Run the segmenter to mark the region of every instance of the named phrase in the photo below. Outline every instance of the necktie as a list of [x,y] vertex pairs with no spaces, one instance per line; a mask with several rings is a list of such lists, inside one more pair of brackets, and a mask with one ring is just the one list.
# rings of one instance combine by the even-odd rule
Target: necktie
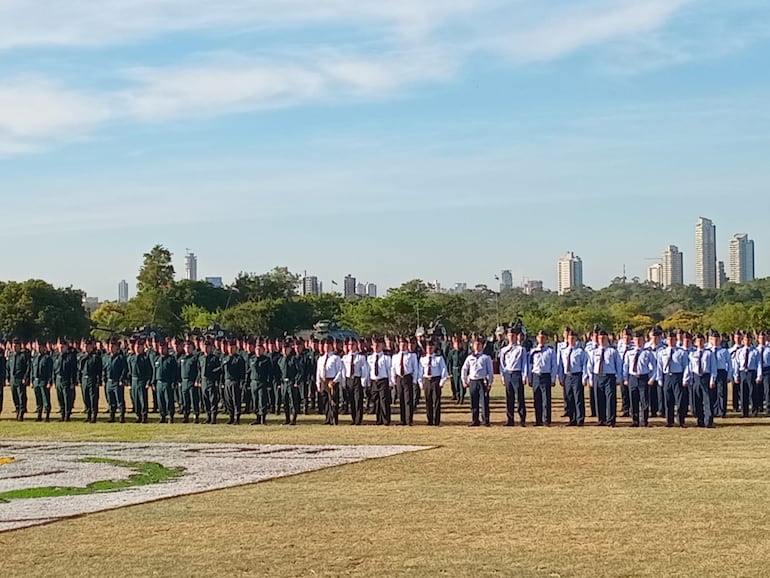
[[749,367],[749,350],[748,346],[745,347],[744,366],[744,371],[748,371]]
[[669,350],[669,355],[665,365],[665,372],[669,372],[671,365],[673,357],[673,353],[674,353],[673,347],[672,346]]
[[568,348],[567,362],[566,371],[567,374],[571,374],[571,367],[572,347]]
[[698,375],[703,375],[703,370],[702,359],[703,351],[699,349],[698,362]]
[[375,353],[374,368],[374,378],[378,380],[378,370],[379,358],[379,354]]
[[401,355],[400,363],[401,367],[401,371],[400,375],[403,377],[405,374],[405,358],[404,360],[405,354],[406,353],[402,352]]
[[329,358],[328,353],[325,357],[324,368],[324,378],[328,377],[327,376],[327,371]]
[[355,355],[354,353],[351,353],[350,366],[350,375],[351,379],[355,377],[354,365]]
[[432,360],[430,356],[428,356],[427,369],[427,375],[430,379],[432,368],[431,369],[432,362],[431,364]]
[[600,348],[599,350],[600,356],[598,369],[597,373],[598,375],[602,375],[603,374],[604,364],[604,348]]
[[638,374],[638,361],[641,353],[641,349],[638,349],[635,354],[634,359],[633,368],[633,372],[634,374]]

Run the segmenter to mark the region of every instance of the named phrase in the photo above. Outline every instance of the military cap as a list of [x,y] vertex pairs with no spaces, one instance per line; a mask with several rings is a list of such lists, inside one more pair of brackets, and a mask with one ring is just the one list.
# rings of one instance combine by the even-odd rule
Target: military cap
[[508,330],[508,334],[519,335],[522,333],[521,328],[517,326],[510,326]]
[[597,334],[599,334],[601,330],[601,328],[597,325],[596,324],[593,328],[592,333]]
[[691,333],[687,331],[681,331],[680,335],[684,338],[691,339],[693,337]]
[[538,331],[537,336],[546,336],[547,338],[547,333],[543,330],[542,329]]
[[601,328],[598,332],[598,335],[601,336],[608,336],[608,332],[606,330],[602,329]]
[[645,337],[645,333],[642,331],[637,331],[636,333],[635,331],[634,337],[644,339]]
[[12,344],[21,344],[21,342],[20,338],[16,337],[15,336],[12,340]]
[[632,335],[632,329],[630,325],[626,325],[623,329],[622,334],[625,335]]
[[712,329],[709,333],[710,338],[711,337],[718,338],[722,337],[718,331]]

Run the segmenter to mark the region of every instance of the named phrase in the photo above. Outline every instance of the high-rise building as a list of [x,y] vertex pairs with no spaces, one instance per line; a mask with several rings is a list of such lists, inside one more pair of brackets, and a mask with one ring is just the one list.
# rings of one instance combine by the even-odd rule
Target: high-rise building
[[366,283],[365,288],[365,295],[372,298],[376,298],[377,296],[377,288],[376,284],[372,283]]
[[663,251],[662,262],[662,278],[661,285],[666,288],[674,286],[683,285],[683,255],[675,245],[670,245]]
[[85,309],[89,314],[93,313],[99,308],[101,304],[98,297],[90,297],[85,294],[83,294],[82,302]]
[[310,276],[304,275],[302,282],[302,295],[320,295],[320,285],[317,276]]
[[660,263],[654,263],[648,267],[647,274],[647,282],[657,285],[663,285],[663,265]]
[[355,295],[357,287],[356,278],[349,274],[344,278],[343,293],[343,297],[350,297]]
[[716,227],[710,219],[700,217],[696,225],[695,244],[695,270],[696,276],[695,281],[697,286],[703,289],[711,289],[716,288],[717,282],[716,259]]
[[559,294],[564,294],[575,288],[579,287],[583,285],[583,277],[582,260],[572,252],[568,252],[558,260],[558,290]]
[[467,290],[467,283],[455,283],[454,287],[448,291],[450,292],[448,293],[455,294],[461,294],[466,292]]
[[121,280],[118,286],[118,303],[123,304],[127,303],[129,299],[129,285],[125,280]]
[[523,287],[524,294],[531,295],[539,291],[543,291],[543,280],[525,280]]
[[717,266],[717,289],[720,289],[726,285],[728,281],[728,278],[726,274],[724,261],[718,261]]
[[500,290],[502,291],[509,290],[513,289],[513,278],[511,270],[502,270],[501,275]]
[[360,296],[364,296],[365,294],[365,284],[362,282],[358,282],[356,285],[356,295]]
[[185,279],[191,281],[197,281],[197,258],[195,254],[187,250],[185,258]]
[[729,243],[729,280],[733,283],[746,283],[755,280],[754,241],[750,239],[747,234],[735,234]]
[[224,286],[222,277],[205,277],[205,281],[213,286],[217,288],[223,288]]

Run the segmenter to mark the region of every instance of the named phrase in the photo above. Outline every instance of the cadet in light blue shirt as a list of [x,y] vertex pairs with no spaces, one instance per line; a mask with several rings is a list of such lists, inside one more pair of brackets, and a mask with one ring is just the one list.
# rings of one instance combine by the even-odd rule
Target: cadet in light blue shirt
[[654,388],[655,383],[654,378],[656,367],[655,354],[644,346],[644,333],[640,332],[635,335],[632,348],[627,350],[623,359],[623,383],[629,390],[632,427],[648,427],[649,413],[649,390]]
[[676,333],[670,332],[667,346],[658,352],[656,381],[663,384],[663,391],[665,398],[667,427],[674,427],[674,409],[678,408],[679,427],[685,427],[685,423],[688,401],[686,386],[683,381],[685,368],[689,362],[688,353],[676,345]]
[[764,404],[764,411],[766,415],[770,416],[770,342],[767,341],[770,336],[770,332],[764,331],[757,334],[758,343],[757,348],[759,352],[759,365],[761,369],[760,375],[762,380]]
[[717,372],[716,377],[716,387],[712,399],[712,412],[715,417],[725,417],[727,404],[727,395],[728,381],[732,375],[732,359],[729,350],[723,346],[720,333],[716,331],[712,331],[710,335],[710,342],[709,347],[715,355]]
[[569,330],[567,337],[566,346],[561,349],[558,356],[558,372],[560,381],[564,384],[569,421],[568,426],[583,426],[585,419],[584,387],[588,380],[587,370],[588,366],[588,357],[584,350],[578,345],[575,331]]
[[[624,360],[626,352],[633,348],[633,332],[630,325],[626,325],[623,330],[621,336],[617,344],[616,348],[621,359]],[[618,378],[621,392],[621,401],[622,417],[629,417],[630,413],[630,398],[628,386],[623,379]]]
[[692,393],[693,411],[696,416],[698,427],[714,428],[712,408],[713,404],[712,392],[716,393],[716,378],[717,372],[716,355],[709,349],[705,348],[705,336],[698,333],[695,337],[695,347],[689,355],[689,361],[686,367],[683,379]]
[[755,416],[759,415],[763,403],[762,368],[760,361],[760,352],[752,346],[752,340],[751,335],[747,333],[743,338],[743,346],[736,350],[733,365],[733,377],[735,382],[740,384],[740,391],[741,409],[743,417],[749,417],[749,406],[751,406],[750,416]]
[[510,427],[516,423],[514,417],[517,410],[520,419],[520,423],[523,428],[526,423],[526,405],[524,395],[524,385],[528,376],[528,354],[523,345],[523,336],[521,330],[513,325],[508,331],[508,344],[500,350],[499,357],[500,372],[506,391],[506,407],[507,421],[505,425]]
[[535,426],[550,425],[551,419],[551,389],[555,384],[558,373],[558,357],[556,351],[546,344],[547,334],[542,330],[537,333],[537,346],[530,352],[529,359],[528,381],[534,392]]
[[614,427],[617,415],[617,383],[623,379],[623,363],[617,350],[609,345],[608,333],[602,329],[599,334],[599,346],[588,355],[588,377],[589,385],[594,389],[597,403],[597,411],[600,425]]

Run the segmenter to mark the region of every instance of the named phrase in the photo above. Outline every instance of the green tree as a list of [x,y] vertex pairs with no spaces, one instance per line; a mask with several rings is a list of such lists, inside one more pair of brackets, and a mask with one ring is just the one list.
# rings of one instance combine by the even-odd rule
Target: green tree
[[92,334],[96,339],[106,339],[126,329],[127,327],[125,317],[125,305],[114,302],[104,302],[91,314],[91,321],[93,325]]
[[170,251],[161,245],[155,245],[149,252],[144,254],[143,259],[143,263],[137,277],[137,288],[139,293],[149,290],[167,290],[173,285],[175,272],[172,262],[172,255]]
[[40,280],[29,280],[22,283],[11,282],[0,285],[0,331],[8,337],[17,337],[27,340],[38,338],[52,339],[61,336],[81,338],[89,334],[90,322],[83,306],[83,293],[69,288],[57,289],[47,282]]

